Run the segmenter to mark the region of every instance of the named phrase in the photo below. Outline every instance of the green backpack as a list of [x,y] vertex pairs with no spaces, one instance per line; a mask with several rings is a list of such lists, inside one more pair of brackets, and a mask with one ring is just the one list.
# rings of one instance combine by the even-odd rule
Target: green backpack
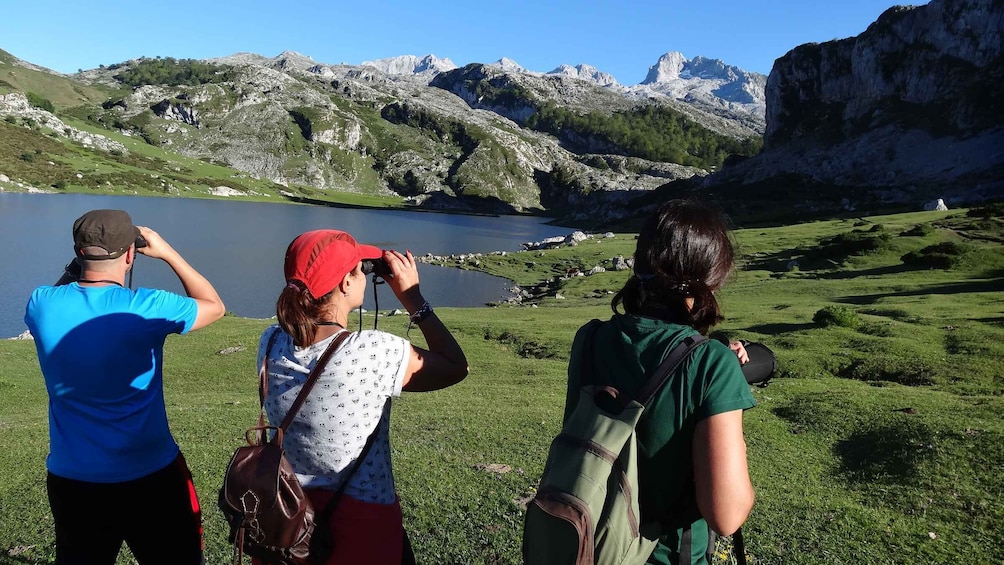
[[624,394],[612,387],[598,385],[593,374],[591,349],[592,333],[599,321],[595,321],[583,345],[580,399],[552,444],[537,493],[528,505],[524,525],[522,553],[525,565],[622,565],[644,563],[665,531],[659,522],[640,523],[638,492],[638,453],[636,427],[644,410],[683,361],[707,338],[700,335],[690,336],[668,353],[662,363],[648,377],[636,395]]

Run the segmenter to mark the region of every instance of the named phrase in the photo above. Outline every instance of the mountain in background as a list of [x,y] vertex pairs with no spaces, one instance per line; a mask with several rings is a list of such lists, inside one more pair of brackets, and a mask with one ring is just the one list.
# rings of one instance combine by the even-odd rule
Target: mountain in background
[[449,58],[440,59],[431,54],[423,57],[418,57],[410,55],[381,59],[373,61],[365,61],[360,65],[373,67],[388,75],[423,75],[434,74],[458,68]]
[[[857,38],[799,46],[777,61],[768,79],[716,60],[670,52],[660,57],[641,84],[625,87],[591,65],[561,66],[546,74],[527,70],[509,58],[457,67],[446,58],[405,56],[382,59],[362,65],[327,64],[290,50],[272,58],[246,52],[208,61],[144,58],[63,76],[0,53],[0,190],[6,181],[81,190],[98,186],[134,190],[220,190],[207,180],[165,167],[176,155],[233,171],[228,186],[235,191],[309,195],[324,190],[398,196],[423,207],[485,212],[537,211],[573,221],[606,222],[643,211],[661,199],[696,192],[753,215],[793,214],[799,217],[894,205],[918,208],[920,200],[939,196],[956,203],[1002,197],[1002,61],[999,34],[1004,5],[993,0],[932,0],[927,6],[890,9]],[[100,137],[143,139],[158,160],[151,164]],[[107,167],[152,170],[146,176],[130,169],[110,175],[100,166],[83,168],[65,152],[113,161]]]
[[[871,210],[896,205],[915,210],[940,198],[950,205],[1004,199],[1004,45],[1001,41],[1004,4],[998,0],[933,0],[924,6],[890,8],[857,37],[797,46],[776,61],[766,85],[766,128],[763,151],[751,159],[731,159],[721,171],[697,183],[699,191],[726,195],[739,209],[760,206],[764,215],[772,214],[770,201],[791,203],[803,216],[825,210]],[[666,188],[675,193],[679,186]]]
[[[752,155],[758,150],[760,130],[664,96],[635,101],[593,68],[580,64],[573,78],[570,71],[547,74],[527,71],[510,59],[458,68],[446,58],[405,56],[370,61],[362,65],[327,64],[288,50],[272,58],[245,52],[205,61],[144,58],[83,71],[69,77],[47,72],[48,86],[39,89],[34,82],[0,84],[0,112],[22,127],[62,119],[60,128],[95,127],[145,140],[151,147],[230,168],[244,175],[283,187],[402,196],[425,207],[491,212],[538,211],[570,218],[611,219],[629,212],[632,199],[670,180],[708,174],[733,153]],[[57,90],[89,89],[100,94],[85,100],[61,100],[47,109],[35,106],[19,92],[47,100]],[[93,185],[86,173],[50,181],[72,188]],[[11,56],[6,64],[24,66]]]

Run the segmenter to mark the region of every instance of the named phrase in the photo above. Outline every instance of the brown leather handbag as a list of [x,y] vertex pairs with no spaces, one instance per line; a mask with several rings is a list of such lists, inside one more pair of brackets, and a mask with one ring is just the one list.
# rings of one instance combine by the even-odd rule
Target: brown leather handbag
[[[270,338],[260,371],[260,409],[258,425],[247,430],[245,437],[248,445],[237,448],[227,468],[219,495],[218,504],[230,527],[230,541],[234,546],[233,563],[240,564],[244,553],[270,564],[285,565],[309,565],[323,563],[332,551],[331,544],[315,538],[329,537],[325,528],[316,528],[315,510],[303,490],[282,449],[283,434],[300,408],[332,354],[348,336],[350,332],[343,332],[334,338],[318,360],[279,427],[265,424],[264,402],[268,381],[267,361],[272,347],[281,330],[277,329]],[[356,463],[366,455],[365,450]],[[314,537],[315,527],[319,534]]]

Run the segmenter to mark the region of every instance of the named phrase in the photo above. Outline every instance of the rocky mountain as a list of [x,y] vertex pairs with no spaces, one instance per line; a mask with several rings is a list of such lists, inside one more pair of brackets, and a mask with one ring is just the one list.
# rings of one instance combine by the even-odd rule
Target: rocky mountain
[[432,75],[458,68],[448,57],[442,59],[430,54],[423,57],[408,55],[362,62],[361,66],[373,67],[388,75]]
[[510,73],[524,73],[531,72],[515,61],[507,57],[503,57],[489,65],[500,68],[503,72]]
[[[230,167],[252,178],[288,186],[402,196],[427,207],[497,212],[540,210],[567,217],[613,218],[628,212],[634,198],[670,180],[705,175],[731,153],[753,154],[758,148],[757,131],[666,97],[638,102],[596,82],[604,82],[602,72],[584,65],[548,75],[528,71],[505,57],[493,65],[474,64],[458,69],[447,58],[405,56],[369,62],[363,65],[327,64],[288,50],[273,58],[247,52],[205,61],[143,58],[84,71],[63,79],[83,89],[100,89],[109,94],[100,106],[65,104],[56,110],[179,154]],[[18,114],[15,123],[39,123],[30,116]]]
[[[737,209],[781,207],[787,211],[851,208],[940,197],[950,203],[1002,195],[1002,168],[1002,4],[995,0],[932,0],[927,6],[890,9],[857,38],[799,46],[777,61],[769,79],[711,59],[669,52],[650,68],[644,83],[625,87],[591,65],[561,66],[548,73],[530,72],[511,59],[456,68],[447,58],[403,56],[358,65],[328,64],[289,50],[273,58],[245,52],[207,61],[141,58],[60,78],[60,89],[8,100],[5,106],[19,110],[11,125],[39,124],[41,118],[27,116],[25,106],[49,103],[51,113],[140,138],[163,149],[236,169],[251,178],[283,185],[402,196],[421,206],[490,212],[531,211],[595,222],[614,219],[680,190],[697,190],[731,202]],[[1,82],[0,95],[19,90],[17,85]],[[13,59],[0,51],[0,65]]]
[[568,77],[588,81],[600,86],[609,87],[616,87],[620,85],[612,75],[598,70],[597,68],[590,65],[581,64],[574,66],[564,64],[547,73],[549,75],[555,75]]
[[763,151],[754,158],[738,163],[705,180],[705,187],[735,186],[737,193],[749,192],[751,186],[780,185],[791,186],[791,195],[803,201],[818,186],[826,186],[833,202],[847,208],[863,208],[884,203],[909,203],[915,207],[930,199],[943,198],[949,204],[1004,197],[1004,41],[1004,4],[998,0],[934,0],[920,7],[891,7],[861,34],[852,38],[798,46],[776,61],[766,85],[766,131]]

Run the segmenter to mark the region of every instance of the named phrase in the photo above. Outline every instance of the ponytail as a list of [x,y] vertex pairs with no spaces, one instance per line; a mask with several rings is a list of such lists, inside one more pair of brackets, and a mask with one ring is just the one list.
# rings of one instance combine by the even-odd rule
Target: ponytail
[[282,329],[292,337],[295,345],[301,347],[305,347],[313,342],[317,329],[317,320],[323,303],[330,297],[331,293],[318,300],[314,298],[306,288],[296,281],[292,281],[282,290],[276,304],[276,311],[278,322]]

